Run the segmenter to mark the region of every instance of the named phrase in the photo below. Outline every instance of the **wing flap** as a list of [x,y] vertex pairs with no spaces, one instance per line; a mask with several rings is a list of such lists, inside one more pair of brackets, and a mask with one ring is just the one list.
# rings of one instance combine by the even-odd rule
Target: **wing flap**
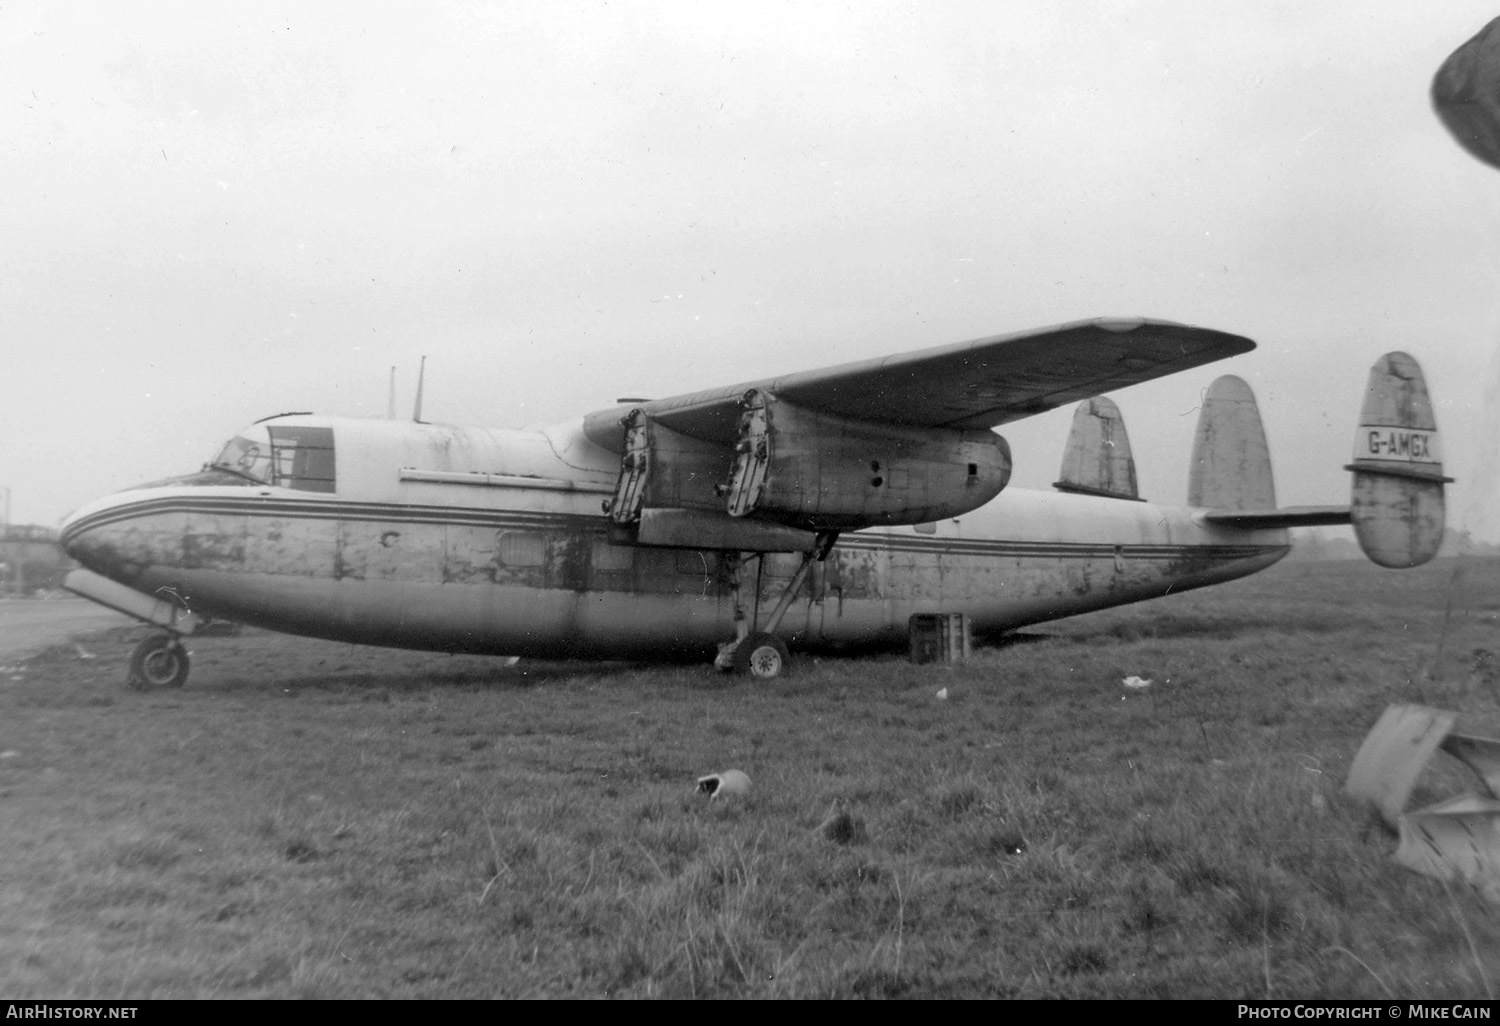
[[[1082,321],[1018,334],[999,335],[652,401],[640,407],[667,427],[698,438],[731,445],[736,441],[740,398],[751,388],[767,391],[788,402],[850,419],[921,427],[988,428],[1251,350],[1255,343],[1240,336],[1163,321],[1135,318]],[[619,412],[608,409],[585,419],[585,430],[594,442],[620,452]]]

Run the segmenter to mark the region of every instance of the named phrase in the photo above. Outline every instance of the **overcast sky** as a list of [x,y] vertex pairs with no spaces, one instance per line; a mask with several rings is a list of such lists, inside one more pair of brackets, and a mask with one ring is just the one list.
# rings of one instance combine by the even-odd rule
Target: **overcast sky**
[[[195,469],[245,423],[284,410],[380,417],[393,364],[408,413],[418,357],[428,355],[426,419],[516,427],[566,420],[626,395],[655,396],[1098,315],[1147,315],[1246,334],[1261,343],[1257,353],[1119,393],[1147,498],[1183,502],[1197,398],[1219,372],[1245,376],[1261,399],[1283,504],[1345,502],[1354,425],[1370,362],[1391,348],[1418,356],[1434,393],[1451,475],[1450,523],[1500,541],[1500,177],[1455,146],[1428,107],[1429,81],[1444,57],[1498,13],[1493,2],[1348,2],[662,3],[7,3],[0,10],[0,483],[10,488],[13,521],[51,524],[85,500],[144,480]],[[1045,487],[1057,474],[1069,413],[1061,411],[1008,427],[1020,486]]]

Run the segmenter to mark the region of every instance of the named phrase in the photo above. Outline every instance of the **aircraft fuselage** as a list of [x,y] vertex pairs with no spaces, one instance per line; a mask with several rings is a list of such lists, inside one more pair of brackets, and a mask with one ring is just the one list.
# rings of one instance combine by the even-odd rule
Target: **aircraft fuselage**
[[[613,492],[620,458],[588,441],[577,424],[541,431],[514,431],[290,415],[270,422],[286,439],[331,438],[325,447],[300,456],[302,470],[258,481],[208,473],[116,493],[78,510],[63,527],[63,543],[85,567],[148,596],[168,588],[200,615],[329,639],[415,649],[540,656],[625,656],[708,650],[735,634],[731,576],[735,553],[616,544],[600,504]],[[780,631],[802,647],[900,643],[913,613],[962,613],[978,631],[994,632],[1233,579],[1270,566],[1289,551],[1285,530],[1236,531],[1206,523],[1190,508],[1012,488],[966,516],[929,525],[868,529],[844,534],[801,589]],[[755,568],[753,593],[767,609],[796,572],[802,556],[771,553]]]

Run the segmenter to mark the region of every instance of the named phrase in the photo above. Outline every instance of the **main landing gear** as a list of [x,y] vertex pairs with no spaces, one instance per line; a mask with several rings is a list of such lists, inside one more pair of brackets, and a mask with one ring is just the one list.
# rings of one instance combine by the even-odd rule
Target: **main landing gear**
[[139,643],[130,655],[127,687],[143,691],[161,688],[181,688],[186,681],[190,668],[189,654],[178,635],[157,632],[148,636]]
[[[736,558],[731,571],[730,584],[736,631],[735,639],[720,645],[714,665],[721,670],[734,672],[760,680],[771,680],[788,675],[791,667],[790,653],[785,642],[775,633],[815,563],[825,559],[837,538],[837,532],[820,532],[811,551],[804,553],[798,570],[783,590],[763,629],[758,625],[759,570],[765,554],[758,552]],[[747,610],[744,593],[747,582],[752,590],[753,600]],[[755,577],[748,581],[750,557],[755,558]]]

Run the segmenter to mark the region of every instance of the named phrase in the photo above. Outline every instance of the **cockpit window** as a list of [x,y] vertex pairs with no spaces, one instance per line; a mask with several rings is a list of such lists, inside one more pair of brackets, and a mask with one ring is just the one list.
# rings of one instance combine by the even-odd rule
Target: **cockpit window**
[[251,429],[252,435],[267,432],[263,438],[239,435],[229,441],[211,466],[258,483],[309,491],[334,492],[336,482],[333,432],[331,428],[295,425],[288,426],[268,425]]
[[274,483],[284,487],[317,492],[335,492],[335,454],[332,428],[325,427],[269,425],[269,431]]
[[271,484],[271,453],[268,439],[258,440],[243,436],[236,436],[228,442],[210,466],[214,469],[225,470],[260,484]]

